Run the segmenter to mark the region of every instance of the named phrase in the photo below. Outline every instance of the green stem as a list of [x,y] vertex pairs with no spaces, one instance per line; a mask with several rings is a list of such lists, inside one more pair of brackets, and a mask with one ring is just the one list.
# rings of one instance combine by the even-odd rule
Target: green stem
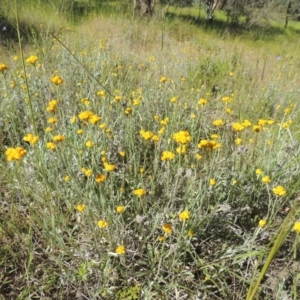
[[32,124],[34,131],[35,134],[38,135],[37,132],[34,115],[32,103],[29,90],[29,86],[27,78],[27,74],[26,71],[24,58],[22,46],[20,34],[19,22],[19,18],[17,4],[17,0],[14,0],[16,17],[17,28],[18,40],[19,48],[22,62],[23,72],[24,70],[25,81],[28,99],[30,111],[30,115]]
[[[266,261],[258,278],[254,286],[253,285],[253,279],[252,281],[249,289],[248,292],[246,300],[252,300],[257,292],[261,282],[265,275],[267,271],[277,252],[285,240],[287,236],[291,230],[294,222],[294,218],[297,212],[299,205],[300,200],[300,196],[298,196],[294,201],[294,203],[289,213],[281,226],[281,229],[268,256]],[[253,278],[254,278],[255,274],[254,273]]]

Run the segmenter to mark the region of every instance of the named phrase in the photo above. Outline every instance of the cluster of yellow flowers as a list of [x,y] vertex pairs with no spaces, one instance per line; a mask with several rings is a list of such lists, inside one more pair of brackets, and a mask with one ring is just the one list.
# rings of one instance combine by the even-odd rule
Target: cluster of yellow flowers
[[57,105],[57,100],[52,100],[50,101],[49,102],[47,108],[46,106],[46,111],[51,112],[55,112]]
[[27,152],[24,148],[20,147],[15,147],[17,148],[8,148],[5,152],[6,157],[8,161],[21,160],[27,153]]
[[37,142],[39,138],[37,138],[39,137],[33,134],[30,133],[28,134],[24,137],[23,138],[24,141],[28,142],[32,145],[35,145]]
[[201,148],[215,150],[221,148],[222,146],[222,144],[221,143],[214,140],[210,140],[204,139],[200,141],[198,145],[198,148],[203,149]]
[[176,132],[173,136],[174,141],[180,144],[186,144],[190,142],[191,141],[191,137],[188,131],[178,131],[180,132]]
[[92,113],[94,112],[88,111],[84,111],[80,113],[79,112],[78,118],[82,121],[88,121],[92,124],[95,124],[101,120],[101,116],[100,118],[97,114]]
[[150,131],[140,130],[140,134],[143,139],[147,141],[150,140],[155,141],[153,142],[159,141],[159,137],[160,136],[156,135]]
[[173,160],[175,158],[175,154],[173,152],[169,151],[163,151],[161,158],[162,161]]

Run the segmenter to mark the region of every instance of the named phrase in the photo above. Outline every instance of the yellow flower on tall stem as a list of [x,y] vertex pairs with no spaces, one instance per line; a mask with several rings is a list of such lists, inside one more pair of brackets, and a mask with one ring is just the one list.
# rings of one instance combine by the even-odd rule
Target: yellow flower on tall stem
[[29,64],[35,65],[35,64],[38,59],[38,57],[34,55],[32,55],[26,59],[26,62]]
[[190,217],[190,212],[187,210],[182,211],[179,215],[179,217],[178,215],[180,221],[187,221]]

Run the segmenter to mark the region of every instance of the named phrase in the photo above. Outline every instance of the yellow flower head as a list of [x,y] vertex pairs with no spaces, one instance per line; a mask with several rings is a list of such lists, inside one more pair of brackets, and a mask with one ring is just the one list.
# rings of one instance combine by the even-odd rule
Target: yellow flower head
[[51,127],[47,127],[46,129],[45,127],[45,132],[51,132],[53,129]]
[[64,181],[68,182],[69,180],[70,182],[70,177],[71,176],[67,175],[64,177]]
[[271,182],[271,180],[269,176],[263,176],[262,178],[262,182],[266,183],[267,184]]
[[54,117],[50,117],[48,120],[49,125],[50,124],[54,124],[58,122],[58,119]]
[[125,208],[125,206],[117,206],[116,208],[116,212],[120,214],[124,212]]
[[181,144],[185,144],[190,142],[191,141],[191,137],[188,131],[180,131],[178,132],[173,135],[173,138],[177,143]]
[[255,132],[259,132],[261,130],[261,126],[257,125],[254,125],[252,128],[253,131]]
[[115,249],[115,253],[120,254],[118,255],[122,255],[126,253],[126,250],[124,246],[120,245]]
[[3,72],[8,70],[8,69],[7,65],[3,64],[0,64],[0,72],[3,73],[5,73]]
[[116,166],[108,163],[106,162],[102,163],[104,164],[104,169],[108,172],[114,171],[116,168]]
[[35,65],[35,64],[38,59],[38,57],[34,55],[32,55],[26,59],[26,62],[31,64]]
[[81,121],[85,121],[90,119],[94,116],[93,112],[89,111],[84,111],[80,113],[79,114],[78,116]]
[[242,124],[238,122],[234,123],[232,125],[233,130],[239,132],[245,129],[245,126]]
[[89,117],[89,121],[90,123],[95,125],[95,124],[101,120],[101,117],[97,116],[99,115],[93,114],[90,116]]
[[46,109],[49,113],[50,112],[55,112],[57,105],[57,100],[52,100],[48,103],[48,107],[47,105]]
[[58,75],[53,76],[51,79],[50,79],[52,83],[53,83],[58,86],[62,84],[63,83],[63,79]]
[[201,156],[198,152],[196,155],[195,153],[195,157],[197,160],[201,160],[202,158],[202,154]]
[[61,142],[65,140],[65,136],[61,135],[57,135],[53,137],[53,141],[56,142]]
[[172,232],[172,225],[168,223],[166,223],[162,225],[162,230],[167,234],[171,234]]
[[56,144],[52,142],[48,142],[46,145],[47,148],[51,150],[55,150],[56,148]]
[[97,95],[103,98],[105,97],[105,91],[103,90],[101,90],[97,92]]
[[224,96],[223,98],[222,96],[222,101],[226,103],[230,103],[232,100],[232,98],[228,96]]
[[267,222],[266,220],[262,219],[259,221],[259,226],[260,228],[264,228],[266,226]]
[[293,229],[293,231],[297,231],[295,232],[300,233],[300,221],[296,221],[294,224]]
[[216,185],[216,180],[212,178],[212,179],[209,180],[209,184],[212,186]]
[[29,142],[31,145],[35,145],[37,142],[39,138],[37,138],[39,137],[34,135],[30,133],[26,135],[23,139],[23,140]]
[[190,212],[187,210],[182,211],[179,215],[179,217],[178,215],[180,221],[187,221],[190,217]]
[[27,152],[24,148],[20,147],[15,147],[17,148],[8,148],[5,152],[6,157],[8,161],[19,160],[23,158],[27,153]]
[[77,211],[81,213],[82,212],[84,211],[86,206],[84,205],[86,204],[78,204],[76,207]]
[[213,121],[213,125],[217,127],[220,127],[224,125],[224,121],[222,119],[218,119]]
[[162,83],[166,82],[167,78],[164,76],[160,78],[160,82]]
[[98,174],[95,179],[95,180],[97,183],[101,183],[105,181],[106,179],[106,175],[100,174]]
[[128,107],[125,109],[125,114],[130,115],[132,112],[132,108]]
[[97,223],[99,227],[103,229],[108,227],[108,222],[104,220],[99,220]]
[[169,151],[163,151],[161,158],[162,161],[169,160],[173,160],[175,158],[175,154],[173,152]]
[[141,135],[143,139],[148,140],[150,140],[152,138],[154,134],[152,132],[143,130],[140,130],[140,135]]
[[264,172],[262,170],[258,168],[258,169],[255,170],[256,175],[258,175],[258,176],[262,174]]
[[163,242],[165,240],[165,236],[162,235],[157,238],[159,242]]
[[272,190],[274,194],[278,196],[282,196],[286,195],[287,192],[286,191],[284,187],[282,186],[277,186],[272,189]]
[[133,194],[139,197],[142,197],[146,195],[146,190],[144,189],[135,189],[133,192]]
[[208,102],[206,99],[201,98],[198,103],[202,106],[206,105]]
[[235,141],[236,146],[237,145],[241,145],[242,143],[242,139],[241,138],[237,138]]
[[86,147],[91,148],[95,145],[94,144],[91,140],[89,140],[85,143]]

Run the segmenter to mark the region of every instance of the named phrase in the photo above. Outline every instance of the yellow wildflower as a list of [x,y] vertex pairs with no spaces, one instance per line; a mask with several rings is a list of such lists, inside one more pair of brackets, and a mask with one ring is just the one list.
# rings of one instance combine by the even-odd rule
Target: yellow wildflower
[[286,191],[284,187],[279,185],[279,186],[274,187],[272,190],[275,195],[282,196],[286,195],[287,192]]
[[57,104],[57,100],[52,100],[48,103],[48,107],[47,105],[46,109],[49,113],[50,112],[55,112]]
[[32,145],[35,145],[37,142],[39,138],[37,138],[39,137],[30,133],[26,135],[23,139],[23,140],[28,142]]
[[169,160],[173,160],[175,158],[175,154],[173,152],[169,151],[163,151],[161,158],[162,161]]
[[114,171],[116,168],[116,166],[112,164],[110,164],[106,162],[102,163],[104,164],[104,169],[109,172]]
[[84,211],[86,206],[84,205],[86,204],[78,204],[76,207],[77,211],[81,213]]
[[38,57],[34,55],[32,55],[26,59],[26,62],[31,64],[35,65],[35,64],[38,59]]
[[20,147],[15,147],[17,148],[8,148],[5,152],[6,157],[8,161],[19,160],[23,158],[27,153],[27,152],[24,148]]
[[125,208],[125,206],[117,206],[116,208],[116,212],[120,214],[124,212]]
[[222,96],[222,101],[226,103],[230,103],[232,100],[232,98],[228,96],[224,96],[223,98]]
[[294,224],[293,229],[293,231],[297,231],[295,232],[300,233],[300,221],[296,221]]
[[49,125],[50,124],[54,124],[58,122],[58,119],[54,117],[50,117],[48,120]]
[[259,226],[260,228],[264,228],[266,226],[267,222],[266,220],[262,219],[259,221]]
[[95,145],[94,144],[91,140],[89,140],[85,143],[86,147],[91,148]]
[[3,73],[5,73],[3,72],[8,70],[8,66],[4,64],[0,64],[0,72]]
[[104,220],[99,220],[97,223],[99,227],[103,229],[108,227],[108,222]]
[[162,225],[162,230],[167,234],[171,234],[172,232],[172,225],[168,223],[166,223]]
[[216,185],[216,180],[212,178],[209,180],[209,184],[212,186]]
[[52,142],[47,142],[46,147],[51,150],[55,150],[56,148],[56,144]]
[[61,142],[65,140],[65,136],[61,135],[57,135],[53,137],[53,141],[56,142]]
[[180,131],[178,132],[173,135],[173,139],[178,143],[183,144],[189,143],[191,141],[191,137],[188,131]]
[[190,212],[187,210],[182,211],[179,215],[179,217],[178,215],[180,221],[187,221],[190,217]]
[[141,188],[142,189],[135,189],[133,192],[133,194],[139,197],[142,197],[146,195],[146,190]]
[[213,121],[213,125],[217,127],[220,127],[224,125],[224,121],[222,119],[218,119]]
[[262,182],[266,183],[267,184],[271,182],[271,180],[269,176],[263,176],[262,178]]
[[126,253],[126,250],[124,246],[120,245],[115,249],[115,253],[120,254],[118,255],[122,255]]
[[63,83],[63,79],[58,75],[53,76],[51,79],[50,79],[52,83],[53,83],[58,86],[62,84]]
[[95,180],[97,183],[101,183],[105,181],[106,179],[106,175],[100,174],[98,174],[95,179]]

